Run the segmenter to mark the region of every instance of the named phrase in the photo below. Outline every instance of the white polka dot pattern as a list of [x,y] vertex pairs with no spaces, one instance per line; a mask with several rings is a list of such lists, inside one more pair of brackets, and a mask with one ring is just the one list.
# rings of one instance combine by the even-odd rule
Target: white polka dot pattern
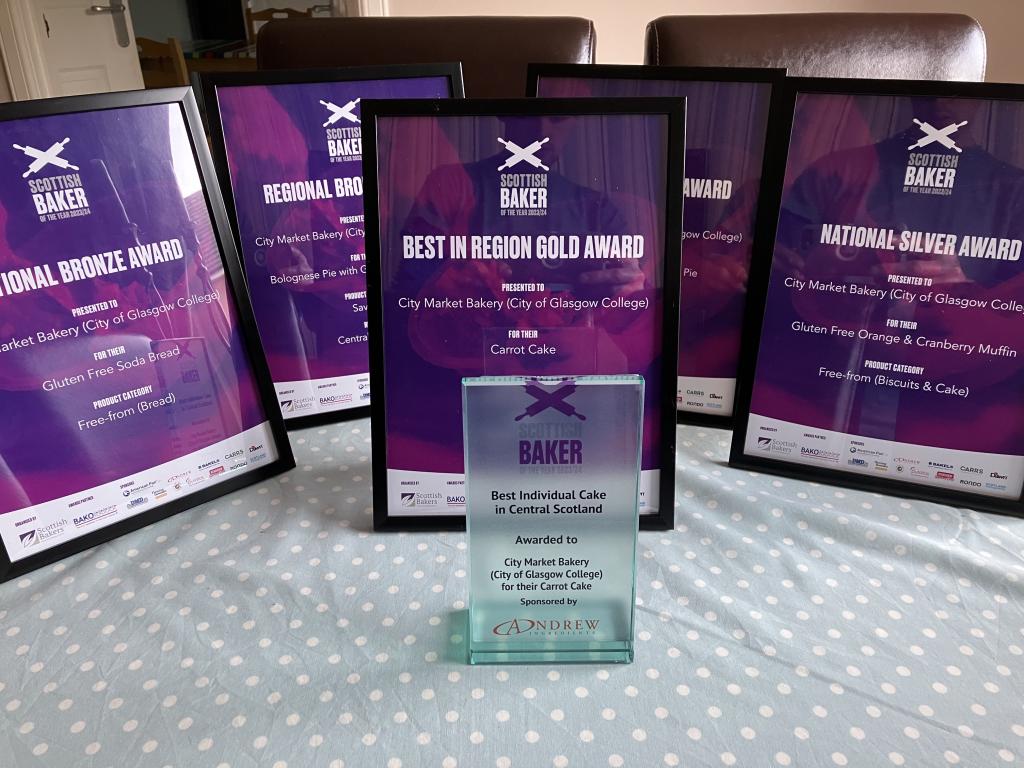
[[638,556],[637,662],[630,666],[467,667],[462,657],[467,583],[463,534],[371,534],[369,427],[364,421],[292,434],[299,467],[286,475],[147,528],[0,587],[0,741],[3,766],[65,766],[417,768],[591,768],[603,766],[1024,766],[1024,521],[732,470],[725,466],[729,434],[714,430],[679,428],[677,530],[642,534]]

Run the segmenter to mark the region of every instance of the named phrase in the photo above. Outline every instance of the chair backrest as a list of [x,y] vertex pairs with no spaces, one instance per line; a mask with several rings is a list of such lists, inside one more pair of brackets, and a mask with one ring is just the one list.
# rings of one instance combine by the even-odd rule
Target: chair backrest
[[136,41],[145,88],[157,88],[189,85],[189,77],[182,49],[179,41],[173,37],[164,42],[137,36]]
[[594,63],[595,31],[591,20],[571,17],[413,17],[300,19],[268,22],[257,35],[257,59],[259,69],[330,67],[338,66],[462,62],[467,97],[521,97],[525,95],[527,65],[532,62],[555,63]]
[[303,10],[288,8],[268,8],[256,12],[246,7],[246,25],[249,42],[254,41],[258,30],[255,22],[261,22],[260,27],[273,20],[297,18],[309,18],[313,16],[313,8]]
[[986,60],[986,37],[977,20],[961,14],[905,13],[814,13],[792,14],[693,16],[664,16],[647,25],[646,62],[652,64],[687,66],[755,66],[786,67],[791,76],[884,78],[973,81],[984,80]]

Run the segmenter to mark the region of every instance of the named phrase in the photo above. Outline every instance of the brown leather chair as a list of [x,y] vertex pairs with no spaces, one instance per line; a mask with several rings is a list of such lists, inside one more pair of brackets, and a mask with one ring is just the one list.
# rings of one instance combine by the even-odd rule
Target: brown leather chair
[[689,16],[664,16],[647,24],[646,63],[685,66],[749,66],[786,67],[791,76],[884,78],[973,81],[984,80],[986,60],[985,34],[978,22],[969,16],[957,14],[871,13],[813,13],[793,14]]
[[331,67],[335,66],[462,62],[466,95],[476,97],[521,97],[525,95],[527,65],[532,62],[555,63],[594,63],[595,31],[591,20],[571,17],[412,17],[301,19],[270,21],[257,34],[257,62],[260,69]]

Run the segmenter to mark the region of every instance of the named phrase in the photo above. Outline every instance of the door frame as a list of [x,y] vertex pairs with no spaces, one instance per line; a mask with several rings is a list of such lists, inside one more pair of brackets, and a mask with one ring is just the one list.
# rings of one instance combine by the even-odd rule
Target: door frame
[[33,22],[33,11],[30,0],[0,0],[0,53],[13,100],[22,100],[44,98],[54,95],[47,74],[45,61],[42,56],[42,46],[38,36],[38,28]]

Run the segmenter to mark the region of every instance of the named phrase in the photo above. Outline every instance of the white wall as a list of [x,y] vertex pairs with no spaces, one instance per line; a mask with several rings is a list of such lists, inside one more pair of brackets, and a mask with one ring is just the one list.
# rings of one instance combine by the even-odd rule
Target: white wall
[[988,79],[993,81],[1024,82],[1024,48],[1018,41],[1024,25],[1024,0],[838,0],[519,0],[514,5],[481,0],[389,0],[389,15],[566,15],[590,18],[595,22],[597,33],[597,59],[604,63],[641,63],[643,58],[644,31],[647,21],[663,15],[686,14],[813,12],[836,11],[895,12],[899,11],[967,13],[977,19],[985,30],[988,42]]

